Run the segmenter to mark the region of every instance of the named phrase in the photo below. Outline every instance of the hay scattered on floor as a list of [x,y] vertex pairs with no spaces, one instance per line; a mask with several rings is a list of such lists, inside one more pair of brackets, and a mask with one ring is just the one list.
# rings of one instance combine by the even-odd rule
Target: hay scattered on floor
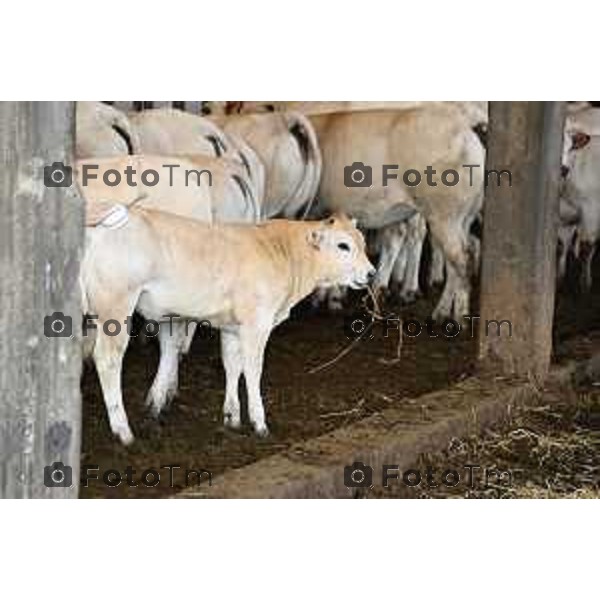
[[[453,469],[464,475],[456,487],[441,485],[430,487],[424,482],[416,487],[408,488],[399,482],[387,488],[375,487],[367,496],[381,497],[458,498],[600,498],[600,390],[580,394],[563,389],[546,391],[542,396],[542,405],[515,410],[510,422],[502,431],[488,431],[484,435],[452,440],[445,452],[433,455],[423,455],[415,468],[424,474],[427,466],[434,467],[438,482],[443,471]],[[512,478],[491,476],[486,483],[485,477],[466,477],[465,465],[481,465],[480,476],[485,467],[498,473],[511,472]]]

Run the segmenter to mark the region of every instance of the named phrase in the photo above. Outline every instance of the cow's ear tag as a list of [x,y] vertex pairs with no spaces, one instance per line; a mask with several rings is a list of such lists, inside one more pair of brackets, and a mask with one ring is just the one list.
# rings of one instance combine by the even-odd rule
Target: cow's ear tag
[[129,220],[129,213],[126,206],[119,204],[115,204],[110,209],[102,218],[98,224],[109,229],[118,229],[126,225]]

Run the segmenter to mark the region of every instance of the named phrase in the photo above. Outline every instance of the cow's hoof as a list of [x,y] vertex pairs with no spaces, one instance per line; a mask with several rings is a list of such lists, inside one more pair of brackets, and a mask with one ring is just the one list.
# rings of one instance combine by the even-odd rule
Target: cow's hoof
[[254,425],[254,430],[257,437],[261,438],[265,438],[269,436],[269,430],[267,426],[266,425],[258,426]]
[[128,446],[133,443],[134,439],[135,439],[132,433],[129,429],[123,431],[115,433],[123,445]]
[[417,300],[419,296],[418,292],[410,291],[402,294],[401,293],[401,298],[404,304],[411,304],[417,301]]
[[238,431],[241,429],[241,421],[238,416],[237,420],[231,416],[227,414],[224,418],[224,426],[227,428]]
[[163,407],[165,406],[162,404],[161,405],[153,403],[151,403],[147,406],[149,406],[149,412],[152,418],[156,420],[159,420],[161,416]]

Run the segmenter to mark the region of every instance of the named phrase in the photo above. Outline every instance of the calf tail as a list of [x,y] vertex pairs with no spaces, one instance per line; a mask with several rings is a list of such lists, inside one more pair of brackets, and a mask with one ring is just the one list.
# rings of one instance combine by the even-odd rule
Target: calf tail
[[[96,329],[86,329],[85,324],[84,325],[82,335],[82,353],[83,359],[90,359],[94,350],[96,339]],[[91,314],[91,308],[89,299],[84,282],[82,277],[80,275],[79,280],[81,303],[82,315],[85,320],[87,314]]]

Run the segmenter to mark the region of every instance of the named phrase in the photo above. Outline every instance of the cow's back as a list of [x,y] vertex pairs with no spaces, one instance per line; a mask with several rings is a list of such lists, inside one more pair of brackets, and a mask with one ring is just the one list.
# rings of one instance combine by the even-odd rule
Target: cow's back
[[[455,107],[436,106],[421,106],[401,111],[369,111],[315,116],[311,118],[317,132],[323,156],[323,172],[319,196],[322,203],[332,210],[343,210],[355,216],[367,227],[377,228],[403,219],[401,206],[424,207],[425,214],[430,204],[436,202],[439,206],[461,194],[468,195],[468,187],[480,188],[482,183],[484,151],[479,140],[462,112]],[[345,168],[356,162],[361,162],[372,168],[372,187],[346,187],[344,179]],[[421,184],[413,187],[402,183],[402,173],[410,168],[421,173]],[[456,186],[444,186],[440,179],[443,170],[458,169],[460,180]],[[398,165],[397,180],[390,179],[387,186],[383,186],[382,177],[383,165]],[[427,185],[424,169],[430,165],[435,169],[437,186]],[[473,171],[473,186],[470,185],[468,173],[462,164],[480,164],[481,169]]]

